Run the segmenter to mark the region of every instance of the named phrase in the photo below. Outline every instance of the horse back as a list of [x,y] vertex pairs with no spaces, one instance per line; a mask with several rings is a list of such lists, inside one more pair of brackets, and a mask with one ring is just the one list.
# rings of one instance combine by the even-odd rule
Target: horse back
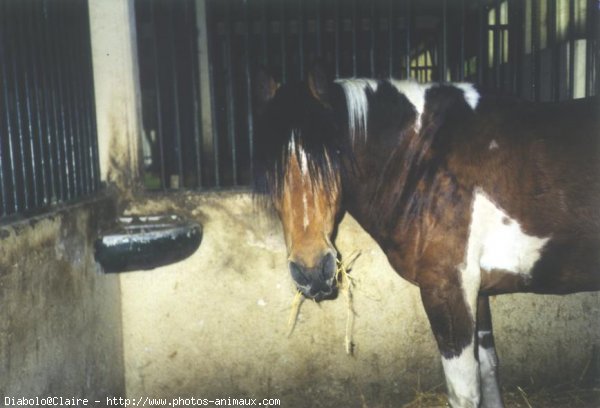
[[[497,247],[489,255],[489,259],[495,259],[484,278],[482,287],[493,293],[509,292],[522,290],[545,293],[566,293],[600,289],[600,121],[598,98],[560,103],[540,104],[522,102],[483,106],[473,119],[456,126],[451,137],[456,141],[449,153],[449,167],[460,182],[477,192],[502,216],[498,222],[496,236],[503,233],[513,241]],[[506,261],[497,261],[504,255],[524,258],[526,250],[506,250],[523,239],[523,246],[531,245],[530,255],[535,254],[527,274],[506,274],[502,267]],[[511,222],[519,227],[518,234],[509,235]],[[472,208],[472,223],[477,222],[476,208]],[[475,195],[473,207],[477,207],[477,193]]]
[[449,156],[450,167],[469,185],[481,188],[497,203],[523,221],[530,232],[539,235],[575,232],[600,233],[600,137],[600,108],[597,98],[559,103],[533,103],[521,102],[501,104],[495,108],[483,102],[482,111],[474,115],[473,121],[457,128],[453,137],[458,140]]

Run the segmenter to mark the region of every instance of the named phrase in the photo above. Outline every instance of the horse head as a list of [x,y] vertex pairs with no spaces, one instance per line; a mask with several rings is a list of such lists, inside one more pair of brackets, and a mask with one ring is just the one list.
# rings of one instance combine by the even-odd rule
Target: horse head
[[256,150],[255,155],[255,190],[269,198],[282,223],[288,256],[289,269],[298,289],[307,297],[319,300],[335,296],[336,288],[336,266],[337,252],[332,242],[341,208],[340,154],[344,149],[342,135],[330,103],[331,83],[317,64],[309,74],[306,82],[294,82],[280,85],[262,69],[257,76],[255,83],[257,114],[255,125]]

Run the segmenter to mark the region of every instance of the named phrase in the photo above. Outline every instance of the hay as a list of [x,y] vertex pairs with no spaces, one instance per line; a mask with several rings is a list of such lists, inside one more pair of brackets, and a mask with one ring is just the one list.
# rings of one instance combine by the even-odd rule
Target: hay
[[569,382],[571,383],[560,384],[552,386],[531,388],[517,386],[507,390],[503,394],[504,400],[507,408],[591,408],[600,406],[600,388],[596,387],[584,387],[577,382]]
[[354,286],[354,282],[349,273],[351,267],[360,254],[361,253],[355,253],[353,257],[351,257],[349,262],[346,264],[341,260],[336,260],[337,270],[335,277],[336,283],[341,293],[343,293],[347,300],[347,315],[345,331],[345,338],[344,342],[347,355],[353,355],[355,346],[352,335],[353,331],[355,313],[353,307],[353,297],[352,290]]
[[447,398],[446,394],[442,392],[444,387],[443,383],[439,384],[428,390],[422,391],[420,385],[420,376],[418,376],[418,382],[417,387],[415,390],[415,396],[412,401],[401,406],[403,408],[422,408],[447,407]]
[[[600,407],[600,388],[596,387],[583,387],[577,382],[571,382],[552,386],[532,388],[526,387],[516,386],[505,389],[502,394],[504,402],[506,408],[591,408]],[[447,397],[442,383],[429,390],[422,391],[417,387],[415,394],[412,400],[401,407],[403,408],[430,408],[447,407]]]
[[[337,268],[334,278],[340,293],[343,293],[347,301],[347,311],[344,344],[347,355],[353,355],[355,346],[352,335],[354,326],[354,318],[355,314],[353,306],[353,299],[352,290],[354,286],[354,282],[349,273],[353,264],[360,255],[360,252],[356,251],[350,256],[350,261],[346,263],[339,259],[335,259]],[[305,299],[301,292],[297,291],[292,301],[287,326],[287,337],[291,336],[296,325],[301,305]]]
[[290,313],[288,320],[288,325],[287,323],[288,330],[287,337],[290,337],[296,325],[297,319],[301,305],[304,301],[304,297],[300,291],[297,291],[292,302]]

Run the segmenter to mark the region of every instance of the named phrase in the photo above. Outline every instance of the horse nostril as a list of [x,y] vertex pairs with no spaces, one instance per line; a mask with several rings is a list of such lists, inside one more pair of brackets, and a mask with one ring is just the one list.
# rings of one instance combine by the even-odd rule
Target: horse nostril
[[310,281],[304,270],[301,266],[296,263],[292,261],[289,262],[289,267],[291,275],[295,282],[300,286],[309,286],[310,282]]
[[326,282],[330,280],[334,277],[336,269],[336,264],[334,255],[331,253],[327,253],[321,261],[321,265],[320,272],[322,279]]

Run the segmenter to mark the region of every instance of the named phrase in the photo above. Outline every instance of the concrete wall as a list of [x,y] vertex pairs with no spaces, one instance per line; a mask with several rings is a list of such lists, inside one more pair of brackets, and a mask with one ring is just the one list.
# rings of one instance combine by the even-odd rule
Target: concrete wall
[[97,272],[93,256],[93,241],[101,220],[112,218],[114,211],[111,199],[100,198],[92,202],[72,207],[58,213],[0,227],[0,398],[11,397],[76,397],[93,399],[124,395],[121,319],[119,281],[117,277],[101,275]]
[[[178,212],[204,224],[204,239],[198,251],[187,260],[152,271],[123,274],[121,278],[126,384],[128,397],[156,396],[281,398],[285,407],[315,407],[364,406],[388,406],[412,398],[416,389],[426,390],[443,382],[440,360],[420,300],[418,290],[395,274],[379,248],[351,217],[346,216],[340,228],[336,246],[347,256],[358,249],[361,253],[351,273],[356,284],[354,292],[356,318],[353,334],[356,347],[354,356],[345,355],[344,342],[347,309],[344,297],[318,304],[307,302],[303,304],[295,331],[287,338],[287,323],[294,291],[287,269],[285,249],[279,223],[255,206],[249,193],[188,193],[137,199],[127,211],[137,213]],[[592,345],[600,343],[600,295],[582,294],[564,297],[528,295],[502,296],[492,301],[503,384],[555,383],[578,378],[591,356]]]

